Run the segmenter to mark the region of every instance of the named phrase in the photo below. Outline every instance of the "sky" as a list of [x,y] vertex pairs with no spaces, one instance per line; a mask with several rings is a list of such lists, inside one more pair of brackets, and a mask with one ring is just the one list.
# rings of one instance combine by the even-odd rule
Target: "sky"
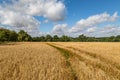
[[0,27],[5,28],[12,30],[18,31],[22,29],[29,33],[32,36],[40,36],[48,34],[52,35],[57,35],[59,36],[66,35],[74,37],[76,37],[82,34],[87,35],[85,36],[100,37],[106,37],[120,35],[120,16],[119,18],[120,12],[120,0],[0,0]]

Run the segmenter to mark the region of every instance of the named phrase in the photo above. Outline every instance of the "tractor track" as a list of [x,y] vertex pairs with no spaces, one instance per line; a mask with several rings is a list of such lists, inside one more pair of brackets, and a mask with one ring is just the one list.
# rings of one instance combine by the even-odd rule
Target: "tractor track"
[[[76,57],[81,61],[87,64],[88,65],[90,65],[94,67],[95,68],[102,69],[100,70],[104,71],[107,75],[112,76],[116,79],[120,80],[120,72],[119,67],[120,69],[119,65],[115,66],[112,65],[115,63],[111,63],[111,64],[105,59],[101,57],[91,53],[81,50],[75,49],[77,48],[69,47],[66,48],[60,47],[61,46],[53,43],[53,44],[48,43],[48,45],[49,45],[55,48],[61,52],[62,54],[63,52],[65,56],[67,52],[67,56],[68,54],[70,58],[70,56],[73,57],[73,56]],[[88,58],[85,57],[87,56],[91,57],[89,58],[100,60],[100,62],[94,61]],[[80,54],[72,52],[74,51],[76,51],[80,52],[78,53]],[[74,50],[72,51],[70,50],[70,49]],[[84,54],[86,55],[81,55]],[[74,69],[73,67],[72,70]],[[78,79],[73,79],[76,80]],[[74,72],[76,72],[75,70]]]

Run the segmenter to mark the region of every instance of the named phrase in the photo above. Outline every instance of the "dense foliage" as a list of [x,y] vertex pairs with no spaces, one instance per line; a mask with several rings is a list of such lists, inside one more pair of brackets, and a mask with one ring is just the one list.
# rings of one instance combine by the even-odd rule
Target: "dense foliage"
[[21,30],[17,33],[14,31],[13,31],[6,29],[1,28],[0,31],[0,40],[1,42],[8,41],[31,41],[32,39],[32,37],[28,34],[26,34],[28,33],[23,30]]
[[84,35],[83,34],[78,36],[79,37],[75,37],[75,38],[64,35],[60,37],[56,35],[53,36],[49,35],[37,37],[31,37],[28,33],[23,30],[20,30],[17,34],[17,32],[6,29],[0,28],[0,42],[11,41],[26,41],[41,42],[120,42],[120,35],[116,36],[106,37],[102,37],[98,38],[94,37],[88,37]]

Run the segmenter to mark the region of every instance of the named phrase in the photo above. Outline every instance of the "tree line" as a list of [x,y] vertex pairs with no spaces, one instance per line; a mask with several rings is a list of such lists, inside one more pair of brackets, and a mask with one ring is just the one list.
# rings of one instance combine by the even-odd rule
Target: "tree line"
[[80,36],[73,38],[75,37],[71,37],[64,35],[60,37],[57,35],[52,36],[48,34],[49,35],[37,37],[31,37],[28,33],[23,30],[20,30],[18,33],[14,31],[6,29],[0,28],[0,42],[10,41],[10,42],[14,41],[12,42],[16,42],[20,41],[18,42],[24,41],[39,42],[120,42],[120,35],[116,36],[106,37],[98,37],[100,38],[94,37],[88,37],[84,35],[85,34],[79,35]]

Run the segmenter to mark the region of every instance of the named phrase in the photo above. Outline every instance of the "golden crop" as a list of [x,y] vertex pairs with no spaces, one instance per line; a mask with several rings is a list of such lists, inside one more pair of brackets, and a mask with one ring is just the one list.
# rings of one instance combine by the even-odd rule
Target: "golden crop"
[[13,45],[1,45],[0,48],[0,80],[120,80],[120,43],[92,43],[68,42],[69,43],[63,42],[46,43],[34,42],[26,42],[22,43],[16,43]]

